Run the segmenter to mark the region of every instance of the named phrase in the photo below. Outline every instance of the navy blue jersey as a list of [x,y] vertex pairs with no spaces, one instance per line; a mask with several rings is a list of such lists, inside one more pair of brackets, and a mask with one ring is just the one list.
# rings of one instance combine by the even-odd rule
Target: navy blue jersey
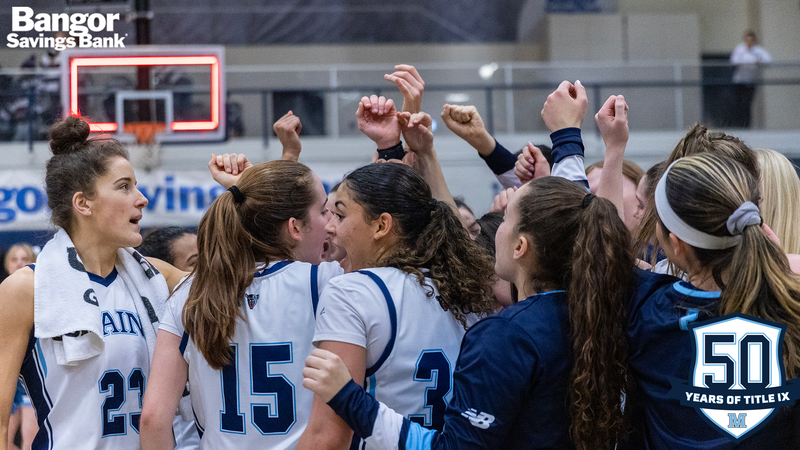
[[675,277],[638,270],[638,287],[630,305],[631,309],[627,330],[629,341],[630,364],[637,389],[626,398],[626,412],[634,431],[620,449],[722,449],[773,448],[777,449],[800,448],[800,412],[797,407],[782,408],[771,421],[738,444],[704,421],[692,407],[682,406],[679,401],[667,396],[671,386],[668,378],[689,379],[692,371],[695,345],[692,333],[687,329],[690,323],[703,321],[717,316],[717,309],[720,292],[703,291]]
[[566,295],[562,290],[533,296],[477,323],[465,335],[454,374],[453,397],[446,410],[444,429],[441,433],[426,429],[389,409],[352,382],[339,392],[329,404],[359,435],[365,436],[369,448],[393,449],[573,449],[569,436],[568,390],[572,357],[571,345],[568,333],[568,315]]

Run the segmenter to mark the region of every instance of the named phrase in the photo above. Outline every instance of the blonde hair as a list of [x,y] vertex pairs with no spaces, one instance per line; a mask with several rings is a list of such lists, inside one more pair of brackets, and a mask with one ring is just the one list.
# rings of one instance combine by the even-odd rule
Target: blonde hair
[[[766,236],[758,225],[744,227],[739,244],[726,249],[711,250],[692,247],[699,265],[710,270],[716,283],[722,290],[717,311],[720,316],[738,312],[786,325],[783,354],[787,378],[793,378],[800,368],[800,286],[800,277],[792,272],[787,258],[782,249]],[[666,175],[666,194],[670,207],[689,226],[714,236],[731,236],[726,221],[744,202],[758,202],[758,183],[744,166],[727,157],[707,152],[679,160]],[[669,230],[660,222],[664,235],[669,235]]]
[[16,250],[20,249],[24,250],[26,254],[29,258],[32,264],[36,261],[36,255],[33,249],[29,244],[23,243],[18,243],[11,246],[7,251],[4,260],[4,267],[7,272],[8,270],[11,257]]
[[[622,170],[624,176],[633,182],[637,186],[641,179],[645,175],[645,171],[641,167],[629,160],[624,160]],[[604,161],[599,161],[592,164],[585,169],[585,174],[587,175],[595,169],[602,169],[604,166]]]
[[[711,131],[699,124],[695,124],[675,147],[665,162],[664,169],[678,159],[707,152],[724,156],[741,164],[757,182],[760,176],[757,158],[753,150],[748,147],[739,139],[721,132]],[[641,219],[634,246],[640,252],[644,252],[656,232],[657,215],[655,209],[654,190],[648,194],[647,203]],[[660,246],[654,246],[651,256],[651,264],[655,266]],[[648,183],[657,183],[659,180],[649,180]]]
[[783,250],[787,253],[796,254],[800,253],[800,180],[793,164],[783,155],[771,149],[755,149],[761,170],[761,194],[762,202],[760,206],[762,218],[766,224],[770,226],[780,240]]

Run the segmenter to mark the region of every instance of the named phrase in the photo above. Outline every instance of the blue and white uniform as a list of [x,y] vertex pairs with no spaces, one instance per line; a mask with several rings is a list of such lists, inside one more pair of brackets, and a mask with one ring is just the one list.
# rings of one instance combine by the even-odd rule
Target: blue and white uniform
[[36,411],[39,428],[31,449],[139,449],[139,426],[144,392],[150,368],[149,354],[142,327],[151,325],[137,314],[134,302],[115,268],[106,278],[89,273],[89,280],[99,303],[105,348],[99,355],[72,365],[60,365],[55,362],[54,339],[36,339],[32,329],[30,342],[20,372]]
[[185,283],[170,299],[159,329],[182,337],[181,351],[189,366],[189,387],[193,412],[201,438],[200,448],[213,449],[254,447],[276,449],[293,448],[306,427],[310,416],[313,393],[302,387],[302,372],[306,358],[313,349],[314,322],[319,294],[330,279],[343,273],[338,263],[323,263],[317,266],[302,262],[281,261],[272,263],[257,273],[241,301],[240,309],[245,320],[238,319],[231,344],[234,354],[232,363],[220,370],[212,369],[184,330],[182,319],[183,308],[189,292],[190,283]]
[[569,435],[568,389],[572,357],[571,344],[568,334],[568,315],[566,294],[562,290],[535,295],[477,323],[466,333],[454,375],[453,397],[446,410],[444,432],[424,429],[368,395],[352,381],[328,403],[357,433],[366,437],[367,446],[380,449],[572,449]]
[[441,429],[446,406],[452,395],[452,375],[465,329],[450,312],[444,310],[436,298],[438,292],[430,282],[423,288],[415,277],[395,268],[383,267],[354,272],[332,280],[321,297],[314,342],[331,341],[350,343],[366,349],[366,372],[365,389],[372,395],[412,421],[428,428]]
[[[566,128],[551,133],[553,165],[551,169],[551,175],[560,177],[580,183],[589,190],[588,182],[584,168],[584,148],[579,128]],[[523,186],[521,182],[514,172],[517,157],[495,140],[495,148],[488,156],[480,155],[495,175],[498,181],[504,189]]]
[[627,396],[626,411],[634,430],[628,441],[620,445],[619,449],[667,449],[674,450],[693,449],[800,448],[800,410],[797,406],[781,409],[776,416],[761,428],[737,444],[701,419],[694,408],[681,405],[679,401],[668,396],[671,387],[669,377],[685,380],[691,376],[695,345],[693,335],[687,328],[690,323],[703,321],[716,317],[720,292],[703,291],[674,277],[638,270],[638,288],[631,302],[628,326],[630,365],[637,384],[635,395]]

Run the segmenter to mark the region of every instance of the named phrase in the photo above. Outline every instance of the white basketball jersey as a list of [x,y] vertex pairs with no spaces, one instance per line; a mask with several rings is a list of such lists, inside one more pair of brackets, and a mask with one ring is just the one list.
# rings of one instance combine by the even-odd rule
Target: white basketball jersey
[[107,278],[88,274],[100,307],[103,327],[104,351],[99,355],[74,365],[57,365],[55,357],[53,339],[35,339],[32,330],[30,343],[20,373],[36,410],[39,429],[31,449],[100,449],[119,450],[139,448],[139,428],[143,396],[150,368],[148,350],[141,327],[151,325],[138,315],[122,279],[118,277],[115,269]]
[[[294,447],[307,425],[311,411],[313,393],[302,386],[302,373],[306,358],[313,349],[314,323],[319,292],[331,277],[342,274],[342,270],[337,263],[324,263],[318,266],[300,262],[281,261],[270,265],[256,275],[242,300],[241,307],[245,320],[237,319],[235,332],[232,342],[233,362],[221,370],[214,370],[209,366],[188,335],[184,332],[181,345],[184,356],[189,365],[189,388],[196,422],[201,435],[200,447],[205,449],[246,448],[288,449]],[[182,308],[188,292],[186,288],[183,295],[171,308]]]
[[[444,411],[452,395],[452,375],[459,353],[462,339],[466,331],[450,312],[444,310],[436,298],[438,293],[431,284],[427,288],[421,287],[415,276],[409,275],[395,268],[372,268],[358,272],[377,283],[384,295],[389,314],[392,335],[381,356],[366,372],[365,389],[378,400],[384,403],[397,412],[426,427],[442,431]],[[429,289],[434,289],[434,296],[430,297],[426,295]]]

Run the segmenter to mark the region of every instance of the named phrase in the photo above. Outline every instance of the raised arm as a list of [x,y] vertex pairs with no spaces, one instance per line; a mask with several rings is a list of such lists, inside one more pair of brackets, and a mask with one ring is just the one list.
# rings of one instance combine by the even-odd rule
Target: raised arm
[[[449,190],[433,145],[432,121],[431,116],[423,112],[412,114],[405,112],[397,114],[404,138],[415,157],[414,167],[430,186],[434,198],[446,203],[451,207],[458,217],[461,217],[452,195]],[[462,225],[468,230],[468,225],[462,220]]]
[[441,116],[444,123],[452,132],[464,140],[476,150],[504,188],[517,187],[521,186],[519,179],[515,176],[514,169],[516,157],[492,137],[486,129],[485,125],[475,106],[462,106],[445,104]]
[[564,80],[554,92],[549,95],[543,107],[541,114],[547,127],[551,131],[552,151],[554,163],[551,174],[580,183],[588,189],[584,166],[584,148],[582,140],[580,127],[586,113],[588,102],[585,89],[579,81],[574,84]]
[[421,104],[425,83],[415,67],[411,65],[403,64],[395,65],[395,73],[384,75],[384,78],[396,84],[403,95],[404,99],[402,110],[413,114],[421,111]]
[[230,154],[216,155],[212,154],[208,166],[214,180],[227,189],[236,184],[242,172],[253,166],[244,154]]
[[282,153],[281,160],[298,161],[302,148],[299,135],[302,129],[301,120],[290,111],[273,124],[273,129],[282,145]]
[[627,112],[628,107],[623,96],[615,96],[611,95],[595,116],[596,122],[604,141],[606,148],[604,163],[597,191],[597,195],[612,201],[616,207],[620,218],[625,222],[625,216],[623,196],[623,164],[625,150],[629,135]]
[[392,99],[387,99],[381,96],[372,95],[371,97],[363,97],[359,103],[356,113],[357,123],[359,130],[372,140],[376,144],[378,149],[388,149],[400,143],[400,130],[398,121],[396,108]]
[[10,275],[0,286],[0,347],[0,450],[5,450],[8,443],[7,435],[12,404],[16,390],[18,378],[30,337],[34,321],[34,298],[33,294],[34,280],[33,271],[29,268],[23,268]]

